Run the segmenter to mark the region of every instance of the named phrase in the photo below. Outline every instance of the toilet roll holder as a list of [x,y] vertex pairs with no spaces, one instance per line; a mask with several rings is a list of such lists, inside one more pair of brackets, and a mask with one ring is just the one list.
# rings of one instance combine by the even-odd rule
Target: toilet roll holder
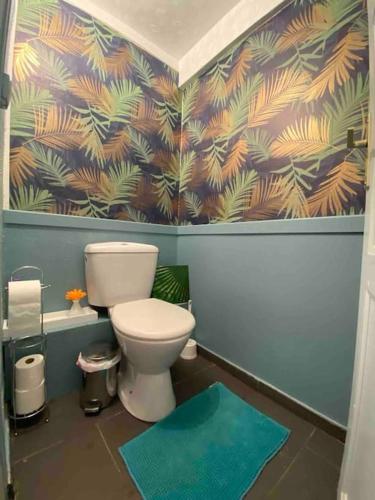
[[[12,385],[11,410],[9,416],[13,423],[13,432],[16,437],[18,434],[18,428],[17,423],[26,421],[44,413],[44,421],[49,422],[46,377],[47,355],[47,337],[44,330],[43,317],[43,291],[52,285],[44,284],[43,271],[39,268],[35,266],[21,266],[13,271],[10,276],[10,281],[21,281],[21,275],[30,275],[30,273],[37,273],[39,278],[23,277],[22,279],[39,279],[41,286],[41,312],[40,333],[35,335],[30,335],[17,338],[10,338],[9,343],[9,348],[11,365],[12,379]],[[24,415],[18,415],[16,412],[16,363],[19,358],[19,354],[26,355],[32,350],[32,355],[37,350],[44,358],[44,405],[33,412]],[[5,287],[7,291],[9,287]]]

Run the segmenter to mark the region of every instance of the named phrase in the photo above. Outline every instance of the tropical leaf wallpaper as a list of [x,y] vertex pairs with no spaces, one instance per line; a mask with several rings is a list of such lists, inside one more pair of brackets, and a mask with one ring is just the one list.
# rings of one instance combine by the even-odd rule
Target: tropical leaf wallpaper
[[367,14],[364,0],[295,0],[221,58],[201,76],[192,80],[183,91],[180,186],[180,224],[195,224],[270,219],[359,214],[364,210],[364,177],[366,150],[347,149],[346,133],[348,128],[355,128],[356,139],[367,135],[368,91],[368,49]]
[[180,95],[177,85],[177,73],[169,67],[135,46],[91,16],[59,0],[19,0],[18,15],[14,55],[13,88],[11,110],[10,207],[15,209],[169,224],[177,221],[180,129]]
[[223,55],[202,75],[195,77],[179,91],[175,71],[129,42],[96,19],[60,0],[19,0],[14,65],[11,117],[10,206],[14,209],[168,224],[197,224],[355,214],[363,212],[366,149],[347,149],[346,136],[347,128],[354,128],[356,138],[366,138],[368,106],[368,51],[367,14],[364,0],[294,0]]

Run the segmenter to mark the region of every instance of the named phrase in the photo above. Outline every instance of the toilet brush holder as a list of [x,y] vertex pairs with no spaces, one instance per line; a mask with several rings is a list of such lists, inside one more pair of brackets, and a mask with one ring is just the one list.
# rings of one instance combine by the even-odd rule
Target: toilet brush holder
[[196,358],[197,356],[197,342],[193,339],[189,339],[180,355],[181,358],[185,360],[192,360]]

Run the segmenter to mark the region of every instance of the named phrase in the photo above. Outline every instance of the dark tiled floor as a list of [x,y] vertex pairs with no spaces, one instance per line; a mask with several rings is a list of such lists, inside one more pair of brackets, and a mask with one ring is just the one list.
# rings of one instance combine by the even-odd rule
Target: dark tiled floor
[[[50,423],[36,426],[12,440],[13,472],[19,500],[132,500],[140,497],[117,451],[120,445],[147,429],[149,425],[134,418],[126,412],[118,401],[97,417],[86,418],[79,407],[77,392],[50,402]],[[246,401],[292,430],[288,442],[276,457],[269,463],[245,498],[252,500],[262,499],[285,500],[335,500],[343,447],[341,443],[262,394],[251,388],[221,368],[201,357],[193,361],[178,361],[172,371],[178,405],[218,380]]]

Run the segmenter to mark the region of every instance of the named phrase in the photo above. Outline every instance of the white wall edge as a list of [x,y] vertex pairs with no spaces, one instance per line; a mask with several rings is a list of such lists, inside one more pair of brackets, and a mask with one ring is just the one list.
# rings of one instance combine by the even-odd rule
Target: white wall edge
[[304,408],[327,421],[332,424],[340,428],[345,431],[348,428],[341,424],[330,417],[316,410],[310,406],[302,402],[296,398],[285,392],[261,378],[246,370],[222,356],[213,351],[202,344],[197,342],[201,347],[215,356],[221,359],[235,368],[239,370],[274,390],[275,391],[293,401]]
[[[3,193],[3,209],[9,209],[9,174],[10,152],[10,113],[11,103],[8,107],[4,112],[4,117],[2,135],[2,141],[3,149],[2,154],[3,170],[2,177],[3,187],[2,185]],[[18,0],[14,0],[11,5],[11,9],[9,23],[9,29],[7,39],[7,46],[4,71],[12,78],[13,60],[14,45],[15,41],[16,23],[17,16]]]
[[173,68],[177,71],[179,66],[178,60],[144,37],[138,32],[122,21],[103,9],[98,7],[88,0],[83,1],[81,0],[63,0],[67,3],[93,16],[118,32],[128,40],[148,52],[155,57]]
[[283,3],[283,0],[242,0],[234,7],[211,28],[179,61],[179,85],[181,86],[222,52],[232,43],[242,35],[252,26],[259,21],[271,11]]

